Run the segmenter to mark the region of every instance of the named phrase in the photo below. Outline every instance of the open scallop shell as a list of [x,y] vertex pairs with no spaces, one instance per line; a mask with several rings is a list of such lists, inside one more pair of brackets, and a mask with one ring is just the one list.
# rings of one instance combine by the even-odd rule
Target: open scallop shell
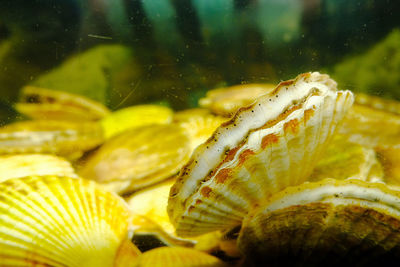
[[348,91],[337,91],[335,82],[326,75],[315,73],[307,73],[298,76],[296,79],[280,83],[273,91],[260,97],[251,105],[241,109],[229,122],[222,124],[208,141],[198,147],[187,164],[181,171],[176,183],[171,189],[168,207],[168,212],[172,222],[176,226],[178,235],[185,236],[192,236],[220,229],[227,229],[239,225],[251,206],[274,193],[292,185],[300,184],[306,180],[334,132],[336,127],[352,104],[354,95]]
[[[131,213],[123,200],[112,193],[103,190],[93,182],[81,179],[74,179],[66,177],[49,176],[11,179],[0,184],[0,265],[12,266],[112,266],[116,255],[122,245],[131,236],[130,227]],[[131,255],[135,259],[135,252]]]
[[0,182],[13,178],[23,177],[28,176],[34,176],[53,175],[73,177],[78,178],[70,162],[62,158],[53,155],[37,154],[22,154],[20,155],[12,155],[0,156]]
[[15,106],[16,110],[20,113],[34,119],[66,120],[97,120],[105,116],[111,112],[108,109],[100,103],[80,95],[54,90],[30,86],[26,86],[21,91],[20,101]]
[[183,128],[176,124],[168,124],[166,125],[152,125],[135,128],[124,132],[110,139],[90,157],[79,172],[82,177],[94,180],[111,190],[120,193],[128,193],[156,183],[175,175],[188,159],[192,151],[189,138]]
[[258,97],[271,91],[277,86],[273,84],[245,84],[243,85],[237,85],[229,87],[215,89],[208,91],[206,97],[199,100],[199,106],[208,108],[216,114],[229,117],[235,113],[240,107],[248,105],[252,103]]
[[103,133],[100,125],[95,122],[82,122],[47,120],[32,120],[12,123],[0,128],[0,154],[40,153],[49,153],[63,156],[69,159],[75,159],[80,157],[84,152],[97,146],[103,142]]
[[258,207],[251,211],[244,220],[238,241],[239,248],[248,259],[259,264],[279,265],[302,264],[306,266],[317,264],[321,266],[325,263],[331,266],[339,262],[346,262],[361,266],[365,265],[371,260],[388,257],[400,258],[400,192],[392,190],[382,183],[371,183],[355,179],[345,180],[326,179],[319,182],[301,184],[303,185],[288,188],[272,196],[267,202],[259,203]]
[[138,105],[125,108],[115,111],[103,118],[100,122],[103,128],[105,137],[109,138],[117,134],[129,129],[142,126],[154,124],[162,124],[171,123],[173,115],[173,111],[167,107],[158,105]]
[[193,249],[181,247],[162,247],[147,251],[139,256],[132,266],[137,267],[204,267],[222,267],[227,265],[219,259],[211,255]]

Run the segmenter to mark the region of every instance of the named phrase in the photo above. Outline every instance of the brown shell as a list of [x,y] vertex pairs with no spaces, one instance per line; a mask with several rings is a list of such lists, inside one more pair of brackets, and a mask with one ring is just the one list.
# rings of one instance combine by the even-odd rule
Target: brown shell
[[362,265],[377,259],[393,258],[400,259],[400,193],[390,189],[381,183],[370,183],[359,180],[340,180],[326,179],[315,183],[308,183],[279,192],[265,203],[260,203],[259,207],[250,212],[243,223],[238,242],[239,248],[249,261],[253,261],[259,264],[277,265],[281,266],[297,263],[307,266],[316,264],[320,266],[326,264],[330,266],[339,263]]

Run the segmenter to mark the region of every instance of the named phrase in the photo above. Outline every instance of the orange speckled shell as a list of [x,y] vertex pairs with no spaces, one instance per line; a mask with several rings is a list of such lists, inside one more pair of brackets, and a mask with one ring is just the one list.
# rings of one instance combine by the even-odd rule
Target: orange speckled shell
[[298,76],[296,79],[280,83],[273,91],[258,98],[252,105],[240,109],[232,119],[219,127],[208,141],[197,148],[188,163],[181,171],[176,183],[171,189],[168,208],[169,216],[176,227],[178,235],[192,236],[215,230],[228,229],[240,224],[250,208],[261,200],[286,187],[304,182],[310,174],[318,158],[333,134],[337,125],[353,102],[353,94],[348,91],[337,91],[335,82],[326,75],[315,73],[307,73]]

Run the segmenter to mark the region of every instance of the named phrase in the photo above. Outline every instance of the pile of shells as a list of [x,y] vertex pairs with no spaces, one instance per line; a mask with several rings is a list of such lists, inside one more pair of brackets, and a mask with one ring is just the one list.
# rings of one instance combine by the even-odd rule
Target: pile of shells
[[0,266],[249,266],[268,265],[272,266],[338,264],[366,265],[400,259],[400,109],[400,103],[362,94],[354,96],[350,91],[336,89],[338,84],[326,75],[314,72],[302,74],[276,86],[269,84],[253,84],[214,89],[199,101],[199,108],[175,112],[168,107],[157,105],[139,105],[111,111],[101,104],[81,96],[43,88],[25,87],[15,108],[28,119],[0,127]]

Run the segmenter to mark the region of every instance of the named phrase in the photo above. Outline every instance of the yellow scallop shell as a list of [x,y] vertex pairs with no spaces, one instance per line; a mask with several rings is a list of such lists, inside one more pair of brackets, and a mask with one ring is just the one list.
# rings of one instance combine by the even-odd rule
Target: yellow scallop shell
[[16,110],[20,113],[25,115],[33,119],[60,120],[76,120],[80,121],[85,120],[99,120],[111,112],[108,109],[100,103],[80,95],[70,93],[31,86],[27,86],[22,88],[19,102],[15,106]]
[[[112,266],[121,245],[131,236],[130,229],[131,214],[124,201],[112,193],[103,190],[93,182],[81,179],[73,179],[68,177],[46,176],[37,177],[32,176],[23,178],[11,179],[0,184],[0,264],[8,266]],[[135,258],[134,252],[131,256]]]
[[183,128],[175,124],[168,124],[164,125],[151,125],[135,128],[124,132],[110,139],[93,154],[87,161],[79,172],[82,177],[94,180],[111,190],[120,193],[128,193],[156,183],[175,175],[190,157],[191,149],[190,140]]
[[77,178],[75,171],[72,166],[71,163],[64,159],[53,155],[39,154],[22,154],[20,155],[10,155],[0,156],[0,182],[13,178],[23,177],[28,176],[34,176],[53,175],[73,177]]
[[104,139],[102,130],[98,123],[94,122],[82,122],[47,120],[31,120],[12,123],[0,128],[0,154],[40,153],[50,153],[65,157],[69,159],[77,159],[86,151],[94,148],[102,143]]
[[368,181],[383,181],[384,176],[382,167],[374,150],[349,141],[346,136],[336,135],[328,146],[326,150],[318,161],[311,175],[308,180],[311,181],[318,181],[329,177],[333,177],[336,179],[344,179],[353,178]]
[[109,138],[128,129],[147,125],[156,124],[162,124],[171,123],[173,115],[173,111],[167,107],[158,105],[139,105],[125,108],[115,111],[103,118],[100,122],[103,128],[105,137]]
[[208,254],[193,249],[181,247],[162,247],[154,249],[148,251],[139,256],[138,258],[132,266],[137,267],[202,267],[222,267],[228,265],[217,258]]

